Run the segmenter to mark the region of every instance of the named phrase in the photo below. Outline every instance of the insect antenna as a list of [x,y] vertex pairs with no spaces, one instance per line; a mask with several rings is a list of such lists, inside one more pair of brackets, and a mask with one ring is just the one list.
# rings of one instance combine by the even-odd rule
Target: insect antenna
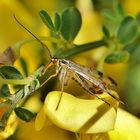
[[14,18],[19,25],[23,28],[35,38],[40,44],[46,48],[49,54],[49,56],[52,60],[52,56],[50,51],[46,44],[45,44],[36,36],[28,29],[19,21],[15,15],[16,14],[13,14]]

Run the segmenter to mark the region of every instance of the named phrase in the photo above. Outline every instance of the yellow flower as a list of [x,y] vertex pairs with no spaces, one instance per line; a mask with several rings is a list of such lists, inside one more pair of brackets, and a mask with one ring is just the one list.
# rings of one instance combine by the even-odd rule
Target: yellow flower
[[114,130],[109,132],[108,134],[111,140],[119,140],[117,139],[122,140],[139,140],[140,138],[140,120],[134,116],[127,112],[122,109],[118,109],[117,117],[115,126]]
[[139,134],[140,128],[140,120],[127,112],[122,109],[119,108],[117,112],[117,116],[115,125],[114,130],[106,132],[106,133],[90,134],[91,135],[83,134],[80,136],[84,139],[82,140],[96,140],[94,139],[99,140],[139,140],[140,136],[140,132]]
[[[104,132],[113,129],[116,115],[117,109],[117,101],[114,100],[112,103],[112,98],[106,95],[106,97],[103,97],[105,101],[106,99],[111,105],[111,107],[102,101],[98,99],[90,100],[80,99],[73,96],[69,94],[64,93],[61,100],[59,107],[57,111],[55,109],[58,103],[60,95],[60,92],[51,92],[47,97],[45,101],[44,108],[46,115],[50,118],[53,123],[62,128],[71,131],[81,133],[93,133]],[[103,123],[104,125],[104,126],[102,125]],[[109,118],[109,122],[108,120]]]
[[[47,95],[44,106],[44,112],[49,119],[57,126],[64,129],[74,132],[81,133],[94,133],[105,132],[113,129],[114,127],[117,111],[118,106],[118,102],[107,94],[103,94],[102,93],[101,98],[105,100],[112,105],[110,106],[108,105],[104,102],[99,99],[94,99],[90,100],[84,99],[80,99],[69,94],[65,93],[63,93],[60,104],[57,111],[56,107],[58,103],[61,92],[53,91]],[[41,110],[36,120],[36,127],[37,129],[41,129],[40,122],[42,125],[44,121],[42,116],[41,118],[40,114],[43,116],[43,111]]]
[[42,131],[36,131],[34,125],[34,121],[28,123],[21,121],[19,123],[19,128],[16,136],[18,136],[15,138],[22,140],[75,140],[75,138],[73,134],[56,126],[52,124],[51,125],[49,124],[48,126],[48,124],[43,127],[44,128],[40,130]]
[[36,129],[40,130],[44,125],[45,124],[46,129],[55,124],[57,126],[66,130],[73,131],[71,132],[79,133],[78,138],[78,140],[119,140],[139,140],[140,136],[139,129],[140,131],[140,120],[135,117],[127,112],[119,108],[117,111],[118,105],[117,101],[113,99],[106,94],[104,94],[100,97],[108,101],[111,105],[111,107],[110,107],[100,100],[96,99],[89,100],[83,99],[79,99],[73,96],[66,93],[63,93],[63,95],[57,111],[56,108],[60,96],[60,92],[54,91],[50,93],[49,93],[46,98],[45,103],[41,110],[38,114],[35,123]]

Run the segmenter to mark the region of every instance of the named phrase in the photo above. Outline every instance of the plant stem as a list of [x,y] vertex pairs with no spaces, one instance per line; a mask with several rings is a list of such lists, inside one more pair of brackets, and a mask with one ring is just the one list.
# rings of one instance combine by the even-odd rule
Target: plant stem
[[[8,119],[9,118],[11,114],[14,110],[17,105],[21,100],[22,98],[29,95],[36,90],[37,90],[36,87],[30,91],[29,89],[29,93],[25,95],[24,91],[25,90],[21,89],[18,91],[13,95],[12,94],[12,99],[11,99],[9,108],[5,111],[0,121],[0,131],[4,130],[7,123]],[[41,77],[41,72],[44,67],[41,66],[41,67],[36,70],[33,74],[33,76],[36,76],[33,78]],[[34,80],[30,77],[25,79],[29,80],[28,81],[28,82],[30,81],[31,83],[31,80]]]
[[0,127],[0,131],[4,130],[5,127],[7,123],[8,119],[10,115],[13,111],[18,103],[22,98],[24,93],[23,90],[24,89],[20,90],[20,91],[16,93],[14,100],[6,111],[3,115],[0,122],[1,122]]
[[0,85],[6,84],[19,85],[24,85],[28,84],[33,80],[29,78],[21,79],[22,80],[16,79],[6,79],[0,78]]
[[92,42],[84,44],[78,45],[75,44],[73,48],[68,49],[64,51],[60,52],[54,55],[60,58],[66,58],[77,54],[80,53],[93,49],[106,45],[107,44],[103,41],[105,40],[100,40],[98,41]]

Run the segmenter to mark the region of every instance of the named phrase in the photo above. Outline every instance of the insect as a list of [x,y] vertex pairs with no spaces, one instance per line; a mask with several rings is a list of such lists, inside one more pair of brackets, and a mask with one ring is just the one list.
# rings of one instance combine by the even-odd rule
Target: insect
[[118,102],[123,103],[122,101],[121,101],[112,94],[110,88],[108,87],[112,86],[116,86],[116,82],[111,78],[110,77],[106,78],[103,74],[104,73],[94,70],[90,70],[90,69],[85,67],[66,59],[60,59],[52,55],[48,47],[39,39],[18,20],[14,15],[15,20],[37,40],[43,46],[47,48],[49,56],[51,59],[49,63],[45,66],[42,72],[43,75],[46,71],[46,70],[50,68],[51,66],[56,65],[56,70],[55,74],[51,75],[45,82],[45,83],[52,78],[58,76],[61,83],[61,93],[58,104],[57,105],[56,110],[58,109],[63,93],[63,89],[65,85],[67,85],[68,80],[71,78],[73,79],[77,82],[87,91],[92,95],[96,96],[96,97],[104,102],[109,105],[110,105],[108,102],[98,96],[99,93],[105,92],[118,101]]

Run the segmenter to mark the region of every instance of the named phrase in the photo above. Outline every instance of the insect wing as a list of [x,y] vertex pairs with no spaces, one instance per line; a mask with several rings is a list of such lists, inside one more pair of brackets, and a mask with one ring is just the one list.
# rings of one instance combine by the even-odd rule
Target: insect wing
[[94,72],[89,69],[85,67],[75,63],[71,61],[69,61],[69,69],[75,73],[76,73],[81,76],[83,77],[95,85],[98,86],[100,85],[102,81],[101,80],[100,78],[99,80],[99,76],[95,70]]
[[89,81],[93,83],[97,86],[99,86],[99,85],[103,88],[104,86],[109,87],[107,86],[112,87],[116,87],[117,84],[116,83],[111,77],[108,77],[104,76],[102,72],[95,70],[92,69],[92,70],[81,65],[75,63],[71,61],[69,61],[69,63],[70,69],[71,69],[75,72],[82,76],[86,79],[90,80]]
[[[108,84],[106,83],[105,82],[106,79],[102,76],[102,78],[98,78],[101,77],[101,76],[102,75],[97,73],[99,72],[94,70],[92,71],[89,69],[85,67],[75,63],[71,61],[67,61],[69,62],[69,69],[78,75],[80,75],[80,77],[82,77],[88,81],[88,83],[92,83],[90,84],[92,88],[93,86],[98,89],[100,89],[105,92],[107,93],[114,98],[115,98],[112,94],[110,90],[108,88]],[[116,100],[118,100],[117,98]]]
[[96,93],[96,89],[89,84],[92,84],[85,79],[85,78],[78,74],[75,74],[75,75],[79,80],[78,81],[83,87],[86,91],[92,95],[93,95],[104,102],[110,106],[110,104],[106,101],[98,96]]

